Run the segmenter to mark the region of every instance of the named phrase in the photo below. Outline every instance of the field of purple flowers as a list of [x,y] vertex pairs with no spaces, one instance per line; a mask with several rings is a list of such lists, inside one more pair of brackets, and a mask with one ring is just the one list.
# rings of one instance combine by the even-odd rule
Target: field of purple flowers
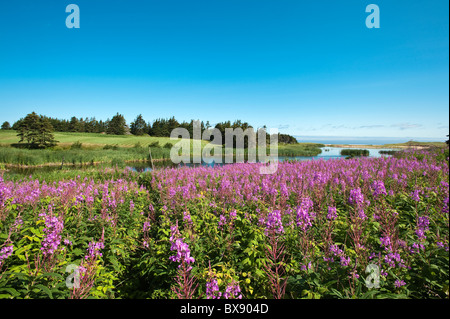
[[449,298],[449,182],[448,151],[438,149],[434,151],[404,151],[393,157],[279,163],[277,173],[269,175],[259,175],[259,164],[234,164],[217,167],[162,169],[150,173],[140,174],[126,170],[108,170],[86,176],[52,182],[29,178],[14,182],[0,176],[0,298],[303,298]]

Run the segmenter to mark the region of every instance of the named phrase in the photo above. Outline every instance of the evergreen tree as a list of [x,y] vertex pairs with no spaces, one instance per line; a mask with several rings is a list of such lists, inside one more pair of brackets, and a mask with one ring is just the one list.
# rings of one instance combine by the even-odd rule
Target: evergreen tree
[[122,115],[118,113],[109,121],[107,128],[107,134],[120,135],[125,135],[127,129],[126,122],[126,121],[123,115]]
[[69,126],[69,131],[72,132],[77,132],[79,127],[79,120],[74,116],[70,119]]
[[34,111],[25,117],[20,123],[18,130],[17,136],[20,138],[19,143],[26,142],[29,148],[45,148],[50,146],[54,146],[56,142],[53,135],[53,127],[51,124],[49,119],[43,116],[38,116]]
[[54,130],[52,125],[48,118],[41,116],[40,117],[37,126],[37,137],[38,135],[37,142],[37,147],[40,148],[45,148],[50,147],[56,145],[56,142],[54,138],[53,132]]
[[10,130],[11,128],[11,126],[9,122],[7,121],[6,121],[2,124],[1,129],[4,130]]
[[130,124],[130,130],[131,134],[136,135],[144,135],[148,130],[147,125],[143,118],[141,114],[139,114],[135,120]]
[[26,142],[29,146],[33,144],[37,141],[38,137],[38,123],[40,118],[39,117],[35,112],[31,112],[33,113],[28,114],[19,125],[17,136],[20,138],[19,143]]

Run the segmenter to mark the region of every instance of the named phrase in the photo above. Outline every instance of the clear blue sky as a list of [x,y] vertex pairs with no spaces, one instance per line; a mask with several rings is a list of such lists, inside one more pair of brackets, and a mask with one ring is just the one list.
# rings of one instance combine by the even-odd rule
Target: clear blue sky
[[[449,1],[437,0],[402,1],[398,0],[345,1],[325,0],[316,1],[284,0],[86,0],[52,1],[22,0],[0,2],[0,120],[13,122],[32,111],[57,118],[83,117],[110,118],[117,112],[124,114],[129,124],[140,112],[148,122],[160,117],[174,116],[180,120],[198,119],[212,122],[240,119],[256,126],[278,127],[281,132],[296,135],[426,137],[444,139],[449,130]],[[376,3],[380,9],[381,29],[366,29],[366,5]],[[66,29],[66,5],[76,3],[80,9],[80,29]]]

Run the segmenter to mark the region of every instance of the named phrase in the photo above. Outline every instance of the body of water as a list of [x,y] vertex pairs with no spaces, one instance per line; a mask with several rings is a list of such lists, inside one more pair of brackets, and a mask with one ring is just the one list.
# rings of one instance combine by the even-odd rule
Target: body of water
[[[278,161],[296,160],[299,161],[314,160],[345,159],[347,156],[340,155],[341,150],[348,148],[328,147],[324,147],[321,154],[311,157],[299,156],[295,157],[279,156]],[[41,172],[50,172],[60,170],[61,166],[49,166],[47,167],[19,168],[8,169],[12,173],[27,176]],[[170,160],[162,162],[160,161],[155,161],[154,164],[156,168],[167,167],[172,167],[174,168],[182,166],[192,167],[203,166],[208,166],[213,167],[219,165],[228,165],[223,163],[182,164],[173,164]],[[144,172],[151,171],[153,166],[148,162],[139,162],[127,165],[127,167],[136,172]],[[379,153],[382,150],[393,150],[391,149],[368,149],[369,153],[369,157],[379,157],[383,155]],[[70,168],[77,169],[89,169],[93,167],[92,165],[84,165],[80,166],[65,166],[64,169]]]
[[[316,156],[309,157],[305,156],[298,156],[294,157],[290,156],[279,156],[277,160],[281,162],[291,160],[301,161],[312,160],[318,160],[341,159],[345,159],[347,156],[340,155],[340,153],[343,149],[347,149],[349,148],[329,147],[322,148],[322,153]],[[185,166],[190,167],[206,166],[213,167],[219,165],[227,165],[223,163],[217,163],[187,164],[183,164],[175,165],[170,162],[163,166],[171,167],[181,167]],[[133,171],[142,172],[152,171],[151,165],[150,167],[148,163],[142,163],[130,166],[129,166]],[[367,149],[369,152],[369,157],[374,157],[389,156],[378,153],[383,150],[388,151],[393,149]]]
[[334,144],[357,145],[381,145],[388,144],[405,143],[412,140],[419,142],[443,142],[447,139],[439,138],[432,138],[410,137],[401,137],[403,138],[395,137],[350,137],[328,136],[294,136],[299,142],[304,143],[311,143]]

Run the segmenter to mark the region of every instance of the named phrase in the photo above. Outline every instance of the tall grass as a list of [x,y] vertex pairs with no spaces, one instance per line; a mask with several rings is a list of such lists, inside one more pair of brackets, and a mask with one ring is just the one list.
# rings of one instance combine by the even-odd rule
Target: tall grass
[[[0,147],[0,163],[22,165],[29,165],[62,164],[62,165],[69,164],[75,165],[79,164],[108,163],[118,163],[122,161],[134,161],[149,160],[149,155],[148,148],[141,147],[125,148],[118,147],[114,149],[69,149],[65,150],[56,148],[56,149],[33,150],[27,149],[19,149],[8,147]],[[170,157],[170,150],[161,148],[152,148],[152,155],[153,159],[165,159]]]

